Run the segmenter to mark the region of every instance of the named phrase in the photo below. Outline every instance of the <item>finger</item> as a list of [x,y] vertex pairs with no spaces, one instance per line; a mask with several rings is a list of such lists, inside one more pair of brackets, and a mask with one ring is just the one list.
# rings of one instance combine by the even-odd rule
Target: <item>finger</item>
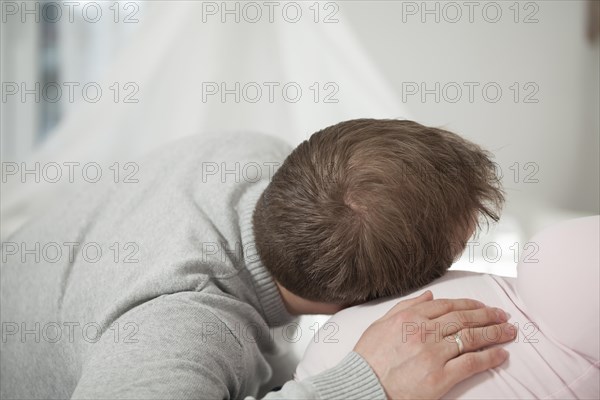
[[443,315],[433,320],[428,323],[428,329],[430,330],[436,327],[442,330],[444,336],[451,335],[465,328],[472,328],[493,325],[505,322],[509,319],[504,311],[498,308],[485,307],[480,309],[454,311]]
[[407,308],[409,308],[422,303],[430,301],[433,299],[433,295],[431,291],[427,290],[420,295],[416,297],[408,299],[403,300],[399,302],[390,309],[384,316],[389,316]]
[[415,311],[424,316],[430,319],[434,319],[453,311],[478,309],[486,306],[477,300],[469,299],[437,299],[429,302],[422,303],[415,306]]
[[[515,327],[509,323],[475,328],[470,328],[464,329],[458,332],[459,337],[463,347],[462,353],[472,352],[489,346],[508,342],[514,339],[516,335]],[[459,345],[456,340],[455,335],[445,336],[441,343],[441,348],[438,354],[446,361],[459,356]]]
[[446,392],[460,382],[476,374],[501,365],[508,357],[508,352],[500,347],[495,347],[478,352],[472,352],[464,354],[447,362],[443,369],[442,378]]

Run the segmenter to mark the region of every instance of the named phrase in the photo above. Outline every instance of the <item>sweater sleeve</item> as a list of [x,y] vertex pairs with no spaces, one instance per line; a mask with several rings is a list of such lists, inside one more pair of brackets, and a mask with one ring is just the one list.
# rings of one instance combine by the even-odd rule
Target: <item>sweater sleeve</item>
[[[209,309],[189,300],[191,294],[179,293],[160,297],[132,309],[125,313],[105,330],[97,342],[89,343],[83,359],[82,373],[72,394],[72,399],[96,399],[100,398],[123,399],[193,399],[202,398],[211,399],[244,398],[249,388],[247,380],[257,378],[256,373],[245,367],[243,345],[232,331],[227,330],[221,319]],[[358,353],[351,352],[336,366],[322,373],[299,382],[289,380],[280,391],[268,393],[264,399],[354,399],[358,398],[385,399],[385,394],[376,376],[366,361]]]
[[236,338],[210,309],[189,300],[190,296],[184,292],[171,295],[160,296],[128,311],[111,324],[111,328],[105,330],[98,341],[89,344],[82,361],[82,373],[72,394],[71,399],[219,399],[244,397],[243,382],[247,375],[243,368],[243,354],[241,345]]
[[[365,360],[358,353],[351,352],[337,365],[319,374],[301,381],[289,381],[279,391],[268,393],[263,400],[306,399],[386,399],[385,393],[379,381],[374,372]],[[252,400],[250,396],[245,400]]]

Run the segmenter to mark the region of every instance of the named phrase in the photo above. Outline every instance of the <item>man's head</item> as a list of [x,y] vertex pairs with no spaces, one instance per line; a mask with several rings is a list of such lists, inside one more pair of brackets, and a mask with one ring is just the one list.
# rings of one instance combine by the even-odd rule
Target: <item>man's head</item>
[[403,294],[420,287],[443,275],[463,249],[475,228],[489,219],[497,222],[504,197],[490,154],[478,146],[448,131],[427,127],[411,121],[359,119],[342,122],[319,131],[302,143],[287,157],[258,201],[253,217],[255,240],[259,256],[276,281],[290,292],[304,299],[331,304],[350,305],[386,296]]

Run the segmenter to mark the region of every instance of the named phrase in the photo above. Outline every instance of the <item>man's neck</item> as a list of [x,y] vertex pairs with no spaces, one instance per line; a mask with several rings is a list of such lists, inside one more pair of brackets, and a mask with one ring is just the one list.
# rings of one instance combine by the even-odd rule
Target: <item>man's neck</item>
[[294,294],[281,285],[276,281],[275,281],[283,301],[288,312],[293,315],[312,314],[333,314],[343,309],[343,307],[335,304],[317,302],[305,299]]

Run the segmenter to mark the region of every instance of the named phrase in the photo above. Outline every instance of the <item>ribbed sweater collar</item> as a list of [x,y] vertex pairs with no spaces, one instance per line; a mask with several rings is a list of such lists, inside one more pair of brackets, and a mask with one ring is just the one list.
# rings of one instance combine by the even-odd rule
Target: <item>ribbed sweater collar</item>
[[262,313],[266,321],[269,326],[279,326],[293,321],[296,317],[289,313],[285,307],[279,291],[269,271],[264,267],[258,255],[255,244],[252,217],[255,207],[262,193],[269,183],[268,181],[260,181],[249,186],[240,199],[237,209],[239,220],[242,244],[244,251],[244,262],[251,278],[260,304]]

